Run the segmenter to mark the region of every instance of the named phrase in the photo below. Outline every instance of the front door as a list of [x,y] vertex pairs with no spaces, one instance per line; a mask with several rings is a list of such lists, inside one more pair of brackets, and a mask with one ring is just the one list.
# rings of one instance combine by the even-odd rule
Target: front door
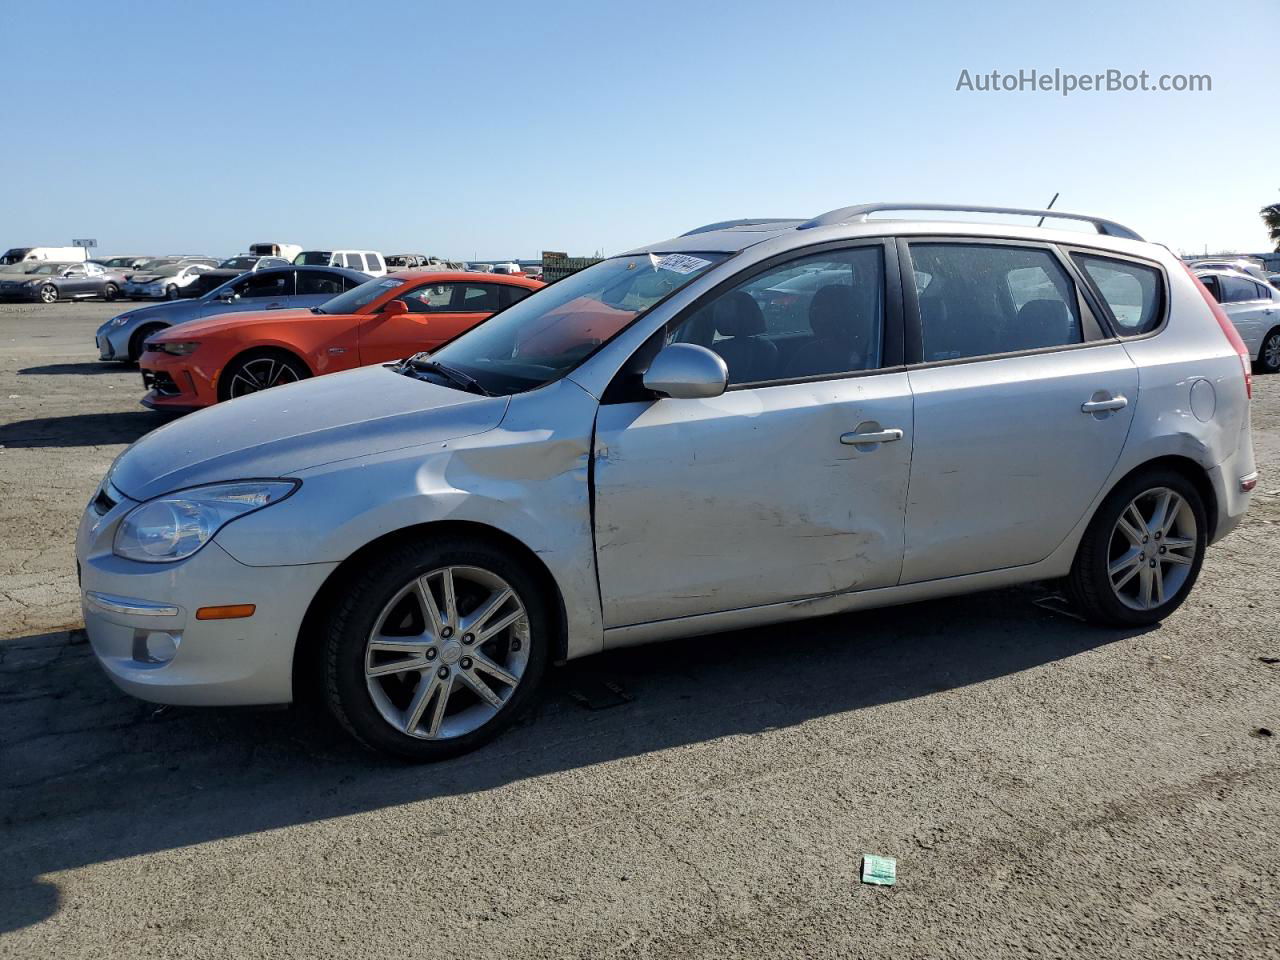
[[[606,626],[613,627],[893,585],[900,576],[906,491],[913,439],[912,400],[908,381],[891,348],[886,370],[884,246],[867,244],[808,255],[763,268],[729,290],[696,305],[673,324],[669,339],[708,346],[726,359],[731,388],[714,399],[628,398],[601,406],[597,421],[594,469],[597,560]],[[815,281],[782,304],[775,293],[778,285],[801,276]]]
[[922,241],[909,244],[919,302],[920,363],[908,369],[915,405],[915,430],[902,583],[909,583],[1028,564],[1042,560],[1055,550],[1086,512],[1119,459],[1138,399],[1138,372],[1121,344],[1105,338],[1083,306],[1072,277],[1051,247],[1039,245]]
[[360,363],[365,364],[387,362],[434,349],[487,318],[499,309],[498,284],[444,282],[420,285],[395,297],[407,305],[409,311],[395,316],[380,312],[371,315],[360,325]]

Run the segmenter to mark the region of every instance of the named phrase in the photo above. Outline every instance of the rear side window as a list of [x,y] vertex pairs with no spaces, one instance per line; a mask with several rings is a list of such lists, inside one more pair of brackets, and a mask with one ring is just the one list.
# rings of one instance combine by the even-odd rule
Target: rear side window
[[299,271],[297,275],[297,294],[307,296],[321,295],[332,296],[342,292],[355,284],[346,282],[346,278],[339,274],[330,273],[323,271]]
[[379,261],[377,256],[373,254],[364,254],[365,263],[368,271],[372,272],[376,272],[382,268],[382,264]]
[[497,285],[481,284],[468,284],[463,289],[462,298],[454,303],[453,310],[460,312],[495,312],[501,308],[499,292],[501,288]]
[[500,287],[500,306],[504,308],[522,300],[533,292],[527,288],[512,285]]
[[351,269],[360,270],[364,269],[360,254],[348,253],[344,255],[346,267]]
[[1071,345],[1084,342],[1075,285],[1054,255],[1045,249],[1007,245],[928,243],[910,244],[919,301],[925,363]]
[[1122,336],[1140,335],[1154,330],[1161,322],[1163,291],[1161,272],[1153,267],[1132,262],[1084,254],[1075,254],[1074,259],[1087,275],[1101,297],[1110,309],[1117,328],[1116,332]]

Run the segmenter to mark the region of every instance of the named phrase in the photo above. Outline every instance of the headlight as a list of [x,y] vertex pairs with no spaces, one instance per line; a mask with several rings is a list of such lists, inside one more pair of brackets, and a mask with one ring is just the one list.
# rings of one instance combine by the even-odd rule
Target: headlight
[[166,342],[159,345],[162,351],[169,354],[177,356],[185,356],[195,352],[199,345],[199,342]]
[[108,322],[107,326],[110,328],[116,328],[122,326],[128,322],[132,317],[128,314],[124,314],[113,318]]
[[242,481],[209,485],[181,491],[152,500],[137,507],[124,517],[115,534],[113,552],[123,558],[150,563],[173,562],[191,556],[216,535],[221,528],[236,519],[285,499],[296,490],[301,482],[292,480],[268,480],[264,481]]

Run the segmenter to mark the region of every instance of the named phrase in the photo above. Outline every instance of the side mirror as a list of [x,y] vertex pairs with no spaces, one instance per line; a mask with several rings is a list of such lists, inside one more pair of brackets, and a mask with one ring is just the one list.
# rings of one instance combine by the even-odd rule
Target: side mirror
[[643,378],[644,387],[657,393],[675,399],[713,398],[722,395],[727,388],[728,372],[724,360],[710,349],[694,344],[676,343],[667,346],[657,354]]
[[239,299],[240,295],[233,290],[228,290],[219,294],[217,298],[220,301],[229,303]]
[[408,306],[403,300],[393,299],[384,305],[382,312],[386,317],[391,317],[403,315],[409,312]]

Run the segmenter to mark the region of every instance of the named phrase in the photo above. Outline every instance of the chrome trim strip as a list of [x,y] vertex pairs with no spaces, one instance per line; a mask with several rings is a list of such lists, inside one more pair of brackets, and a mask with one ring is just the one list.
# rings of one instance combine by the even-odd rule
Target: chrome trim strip
[[158,604],[132,598],[117,596],[90,591],[85,591],[83,597],[86,602],[105,611],[125,615],[158,617],[179,615],[179,608],[171,605]]

